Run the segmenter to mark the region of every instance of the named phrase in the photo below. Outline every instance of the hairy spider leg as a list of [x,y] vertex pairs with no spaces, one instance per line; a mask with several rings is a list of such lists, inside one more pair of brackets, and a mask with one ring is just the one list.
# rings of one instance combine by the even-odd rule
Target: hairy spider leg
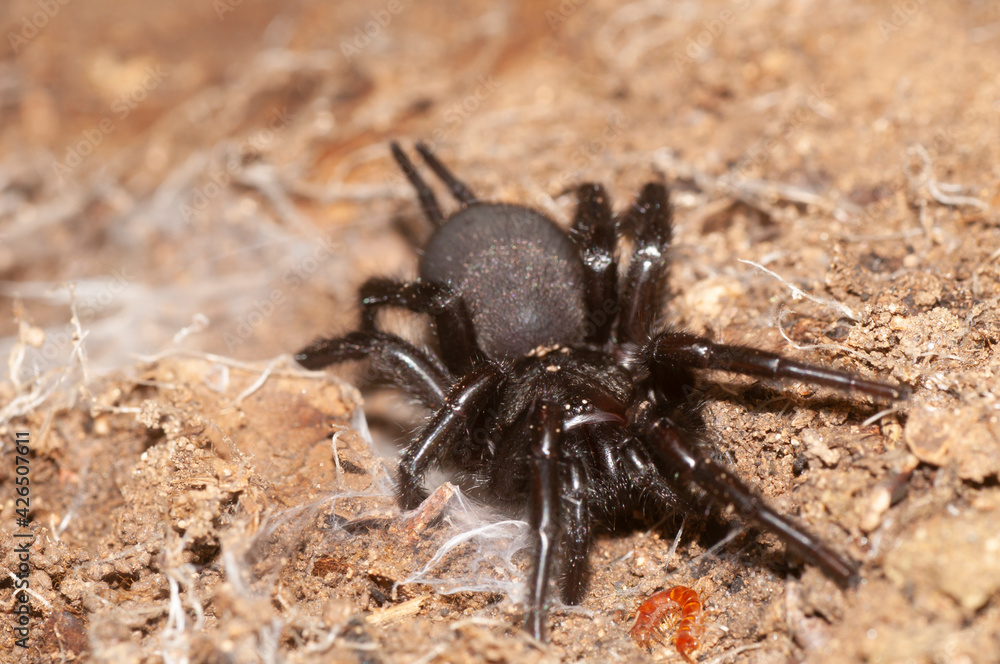
[[460,202],[462,209],[478,202],[477,196],[445,166],[434,154],[426,144],[418,142],[415,147],[418,152],[432,170],[446,185],[452,194]]
[[742,374],[781,379],[796,379],[811,384],[824,386],[846,391],[853,390],[875,397],[896,400],[904,398],[909,394],[905,386],[892,385],[863,379],[851,373],[808,364],[789,359],[775,353],[744,346],[720,344],[699,336],[675,331],[662,332],[649,342],[644,350],[650,364],[667,369],[680,368],[694,368],[720,370]]
[[650,495],[662,505],[668,508],[677,504],[677,495],[671,486],[663,480],[662,474],[647,450],[636,436],[630,436],[622,442],[619,452],[625,475],[638,491],[640,498],[644,494]]
[[440,458],[457,444],[467,440],[469,435],[469,424],[477,418],[503,385],[505,377],[499,366],[493,363],[482,362],[456,382],[450,390],[444,404],[437,410],[415,440],[404,451],[398,468],[397,490],[400,503],[405,510],[415,509],[428,495],[422,485],[422,480],[432,461]]
[[442,357],[446,366],[456,375],[466,374],[481,355],[476,341],[473,323],[467,307],[463,299],[447,286],[418,280],[407,282],[383,278],[372,278],[365,282],[359,290],[359,296],[362,318],[361,324],[362,330],[370,331],[375,329],[375,319],[378,309],[389,306],[401,307],[416,313],[430,315],[434,319]]
[[525,618],[525,627],[537,639],[543,639],[546,600],[561,529],[560,508],[561,504],[559,469],[562,453],[562,437],[563,433],[560,408],[543,400],[536,400],[529,411],[527,420],[531,441],[529,464],[531,480],[531,490],[528,503],[528,521],[536,543],[537,556],[534,561],[529,582],[528,608]]
[[[543,617],[552,571],[556,537],[561,546],[560,586],[562,599],[569,604],[577,604],[582,600],[589,574],[587,560],[591,543],[592,514],[595,506],[590,503],[594,477],[589,477],[586,462],[567,456],[566,433],[562,429],[560,409],[546,402],[536,402],[528,418],[531,441],[529,515],[529,525],[536,538],[536,548],[539,552],[531,572],[525,628],[537,638],[542,638],[544,629]],[[663,479],[653,460],[639,442],[618,425],[596,426],[580,439],[590,447],[605,482],[629,494],[609,498],[615,505],[604,505],[603,509],[611,512],[643,494],[648,494],[665,507],[675,504],[676,494]],[[494,473],[504,472],[502,464],[498,464]],[[608,445],[609,438],[617,442]]]
[[777,535],[787,547],[806,561],[816,565],[842,586],[849,586],[857,582],[856,566],[827,548],[820,540],[771,508],[763,499],[748,488],[728,469],[700,454],[695,447],[683,439],[676,424],[666,417],[659,417],[646,429],[645,438],[655,444],[655,449],[662,461],[665,469],[669,469],[668,481],[679,488],[698,487],[704,490],[719,504],[732,506],[741,517]]
[[[590,503],[591,478],[584,459],[571,453],[574,438],[583,435],[588,443],[593,442],[597,448],[599,439],[590,440],[590,432],[583,434],[576,431],[570,433],[560,433],[560,452],[556,461],[560,470],[556,475],[543,477],[545,482],[554,482],[557,493],[561,496],[558,522],[561,528],[561,537],[558,548],[561,558],[559,578],[562,599],[569,604],[577,604],[582,600],[588,576],[587,557],[590,546],[592,507]],[[530,419],[539,417],[538,412],[541,406],[534,403],[522,417],[526,425],[514,424],[505,430],[496,446],[492,469],[487,471],[486,489],[498,501],[512,504],[524,499],[525,491],[539,491],[530,458],[526,459],[525,444],[530,445],[540,425]],[[516,470],[527,460],[528,477]],[[507,380],[514,383],[518,380],[516,369]],[[546,406],[546,418],[553,406]],[[539,601],[539,606],[544,605],[544,598]],[[562,418],[561,409],[556,409]]]
[[334,364],[352,360],[368,359],[372,370],[376,375],[413,394],[428,408],[439,408],[444,404],[448,390],[455,380],[447,369],[433,356],[395,335],[375,331],[351,332],[343,337],[318,339],[295,355],[295,360],[306,369],[315,370]]
[[425,216],[434,226],[443,226],[446,220],[437,201],[436,196],[417,171],[412,162],[403,151],[397,142],[393,141],[391,145],[392,154],[400,168],[415,189]]
[[563,522],[562,551],[562,562],[559,581],[563,601],[571,605],[580,604],[585,593],[589,576],[588,555],[591,543],[591,515],[587,489],[591,481],[584,463],[576,459],[564,459],[560,483],[565,514]]
[[660,298],[664,281],[669,265],[667,254],[672,235],[672,214],[667,187],[658,183],[648,183],[643,189],[621,223],[624,230],[633,234],[636,247],[628,265],[622,298],[622,309],[618,324],[618,343],[645,344],[651,336],[655,318],[660,309]]
[[617,264],[615,253],[617,242],[616,228],[607,194],[601,184],[587,183],[577,188],[578,202],[575,219],[568,235],[577,247],[585,268],[585,303],[587,314],[585,341],[599,345],[605,344],[610,338],[619,305],[617,289]]

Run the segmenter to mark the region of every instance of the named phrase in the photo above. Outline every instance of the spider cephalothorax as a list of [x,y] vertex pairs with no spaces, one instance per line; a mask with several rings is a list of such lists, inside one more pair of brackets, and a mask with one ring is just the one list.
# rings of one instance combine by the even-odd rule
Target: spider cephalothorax
[[[550,580],[557,572],[565,602],[581,601],[588,577],[587,560],[593,526],[628,517],[641,502],[683,508],[706,496],[781,538],[786,547],[844,586],[855,580],[855,565],[774,510],[730,472],[699,450],[701,439],[692,432],[699,414],[689,395],[699,369],[712,369],[772,378],[787,378],[888,399],[902,399],[906,389],[742,346],[728,345],[656,325],[671,235],[671,213],[666,186],[648,183],[628,211],[615,217],[601,185],[580,185],[578,210],[569,234],[540,212],[523,206],[482,202],[421,143],[416,149],[461,205],[459,211],[445,218],[433,193],[400,147],[393,143],[392,154],[417,192],[425,215],[437,228],[424,249],[417,281],[371,279],[360,288],[361,330],[340,337],[318,340],[295,356],[308,369],[366,357],[377,374],[419,399],[432,413],[402,455],[397,480],[398,499],[405,510],[415,508],[427,494],[420,481],[433,463],[460,467],[494,503],[524,508],[534,536],[535,552],[529,584],[526,629],[541,639]],[[376,311],[391,305],[431,316],[436,330],[438,349],[432,353],[375,327]],[[625,234],[634,248],[619,271],[618,248]]]

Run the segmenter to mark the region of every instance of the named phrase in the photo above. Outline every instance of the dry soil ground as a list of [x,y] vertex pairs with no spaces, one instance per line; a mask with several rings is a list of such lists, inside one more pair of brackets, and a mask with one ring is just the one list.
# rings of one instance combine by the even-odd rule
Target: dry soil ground
[[[0,279],[0,352],[9,359],[1,390],[0,661],[406,663],[680,661],[670,647],[643,651],[628,638],[630,617],[643,597],[673,583],[695,583],[705,592],[708,626],[696,656],[699,662],[1000,662],[1000,389],[1000,229],[1000,4],[983,0],[820,3],[814,0],[479,2],[181,1],[161,4],[16,0],[0,8]],[[787,557],[776,539],[743,529],[735,518],[689,515],[674,549],[680,518],[600,536],[594,545],[591,589],[581,607],[553,607],[549,646],[516,629],[525,563],[523,524],[488,514],[447,485],[416,516],[402,517],[388,494],[392,460],[372,455],[367,428],[390,443],[403,438],[410,405],[367,390],[362,411],[361,373],[322,376],[297,370],[286,354],[318,335],[355,324],[354,291],[371,274],[412,276],[416,260],[407,238],[427,235],[411,192],[389,158],[389,140],[427,140],[482,196],[534,204],[565,224],[572,214],[572,185],[592,179],[606,183],[621,209],[650,178],[673,182],[677,212],[669,320],[717,339],[752,344],[913,386],[913,398],[891,413],[865,398],[715,375],[702,394],[710,443],[771,501],[862,564],[863,584],[846,592]],[[17,547],[31,531],[28,649],[15,646]],[[30,478],[30,527],[17,525],[17,464]],[[28,433],[31,453],[19,463],[14,433]],[[414,320],[397,324],[419,337]]]

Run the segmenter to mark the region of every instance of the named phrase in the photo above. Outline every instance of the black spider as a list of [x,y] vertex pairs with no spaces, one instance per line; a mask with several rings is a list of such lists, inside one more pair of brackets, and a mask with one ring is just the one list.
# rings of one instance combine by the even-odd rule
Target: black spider
[[[372,278],[360,288],[361,329],[341,337],[318,340],[295,356],[309,369],[367,357],[374,372],[419,399],[433,414],[403,453],[398,472],[397,496],[403,509],[414,509],[427,495],[420,481],[433,463],[463,472],[494,503],[527,510],[536,550],[530,577],[525,628],[541,639],[549,587],[558,557],[562,597],[570,605],[581,601],[588,578],[587,558],[593,526],[628,517],[644,500],[665,506],[697,504],[705,495],[781,538],[786,547],[844,586],[856,580],[855,564],[827,548],[814,536],[774,510],[730,472],[699,450],[697,405],[689,397],[698,369],[712,369],[772,378],[787,378],[887,399],[903,398],[906,388],[862,379],[844,372],[800,363],[763,350],[725,344],[656,325],[671,236],[671,211],[665,185],[648,183],[625,215],[613,217],[606,192],[598,183],[581,185],[576,217],[568,235],[544,214],[524,206],[482,202],[421,143],[416,149],[461,205],[459,211],[445,219],[434,194],[396,143],[392,154],[418,194],[425,216],[437,227],[424,250],[416,282]],[[440,357],[375,328],[376,312],[390,305],[429,315],[435,323]],[[625,235],[634,247],[621,275],[616,254]]]

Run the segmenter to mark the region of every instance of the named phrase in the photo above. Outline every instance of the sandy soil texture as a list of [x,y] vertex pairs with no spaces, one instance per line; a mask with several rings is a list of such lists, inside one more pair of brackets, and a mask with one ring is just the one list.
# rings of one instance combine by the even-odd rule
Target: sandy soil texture
[[[0,563],[0,662],[344,662],[396,664],[682,661],[671,646],[640,649],[627,634],[637,605],[653,592],[675,584],[696,585],[705,599],[705,631],[694,659],[703,663],[851,662],[988,663],[1000,662],[1000,215],[1000,6],[993,2],[751,0],[499,2],[179,0],[168,4],[13,0],[0,9],[0,356],[6,359],[0,383]],[[601,534],[594,543],[591,586],[581,606],[551,608],[549,645],[536,642],[519,629],[529,554],[524,524],[480,506],[446,480],[417,513],[401,514],[392,497],[393,451],[425,414],[391,392],[367,388],[363,365],[309,374],[288,355],[318,336],[354,327],[358,284],[373,275],[412,277],[427,228],[410,188],[388,155],[392,140],[425,140],[483,197],[531,204],[568,225],[575,184],[602,181],[622,210],[646,181],[664,179],[673,189],[677,223],[665,320],[719,340],[753,345],[914,388],[900,408],[806,386],[711,375],[701,396],[710,444],[769,501],[861,564],[862,584],[847,592],[786,555],[778,539],[746,528],[732,515],[687,514]],[[17,647],[19,620],[21,570],[30,584],[27,648]],[[420,319],[400,315],[386,323],[420,343],[433,343]],[[17,501],[18,477],[29,477],[30,508]],[[17,432],[27,433],[28,455],[17,452]]]

